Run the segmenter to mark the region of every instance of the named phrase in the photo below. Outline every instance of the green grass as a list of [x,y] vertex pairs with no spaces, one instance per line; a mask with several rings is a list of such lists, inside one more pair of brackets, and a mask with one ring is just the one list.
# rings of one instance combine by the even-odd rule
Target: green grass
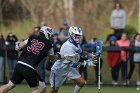
[[[101,86],[101,88],[100,92],[96,86],[85,86],[81,91],[80,93],[140,93],[140,89],[138,92],[136,89],[136,87],[113,87],[105,86]],[[31,93],[32,89],[31,89],[26,85],[20,85],[14,88],[14,89],[7,93]],[[72,85],[68,86],[64,86],[60,88],[59,93],[73,93],[74,86],[70,86]],[[47,85],[47,92],[45,93],[49,93],[48,92],[50,89],[49,85],[48,87]]]

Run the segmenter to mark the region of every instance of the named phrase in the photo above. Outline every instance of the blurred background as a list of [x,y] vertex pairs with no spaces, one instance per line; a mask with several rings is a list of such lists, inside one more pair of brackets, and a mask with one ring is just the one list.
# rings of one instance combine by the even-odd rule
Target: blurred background
[[44,24],[44,23],[50,26],[57,32],[62,25],[64,20],[68,20],[69,25],[76,25],[82,28],[87,39],[89,40],[93,37],[100,36],[103,38],[105,38],[107,34],[111,33],[112,32],[110,28],[110,16],[115,2],[120,1],[127,14],[127,22],[126,24],[136,29],[138,28],[138,0],[79,0],[32,0],[0,0],[0,32],[1,32],[5,35],[10,32],[15,32],[13,33],[18,34],[17,37],[21,38],[25,38],[27,35],[27,33],[30,33],[33,27],[40,24]]

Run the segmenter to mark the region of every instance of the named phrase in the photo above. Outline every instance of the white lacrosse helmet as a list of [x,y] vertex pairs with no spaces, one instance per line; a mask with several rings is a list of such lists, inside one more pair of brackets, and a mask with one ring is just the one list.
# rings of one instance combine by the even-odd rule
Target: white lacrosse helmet
[[78,42],[79,44],[81,36],[83,35],[82,31],[79,27],[73,26],[72,25],[69,29],[69,32],[68,33],[70,37],[74,39],[74,41]]
[[40,32],[42,32],[48,40],[52,37],[53,30],[51,30],[53,29],[47,26],[43,26],[40,28]]

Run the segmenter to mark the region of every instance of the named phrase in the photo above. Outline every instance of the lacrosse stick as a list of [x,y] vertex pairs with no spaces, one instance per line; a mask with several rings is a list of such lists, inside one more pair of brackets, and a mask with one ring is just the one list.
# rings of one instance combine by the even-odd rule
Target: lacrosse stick
[[101,82],[101,66],[100,68],[102,54],[102,46],[104,42],[101,38],[97,38],[95,41],[96,45],[96,52],[94,52],[94,55],[95,53],[98,58],[98,65],[99,63],[98,68],[98,89],[100,92],[101,86],[100,88]]

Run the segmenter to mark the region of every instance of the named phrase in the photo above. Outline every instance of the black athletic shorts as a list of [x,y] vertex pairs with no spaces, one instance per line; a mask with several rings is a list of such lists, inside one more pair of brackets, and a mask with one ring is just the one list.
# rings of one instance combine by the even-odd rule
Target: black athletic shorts
[[15,84],[19,84],[25,79],[30,87],[35,87],[39,86],[39,81],[42,81],[39,75],[38,75],[36,70],[34,70],[31,68],[27,66],[23,65],[19,63],[16,65],[16,66],[12,76],[10,80],[11,80],[11,82]]

